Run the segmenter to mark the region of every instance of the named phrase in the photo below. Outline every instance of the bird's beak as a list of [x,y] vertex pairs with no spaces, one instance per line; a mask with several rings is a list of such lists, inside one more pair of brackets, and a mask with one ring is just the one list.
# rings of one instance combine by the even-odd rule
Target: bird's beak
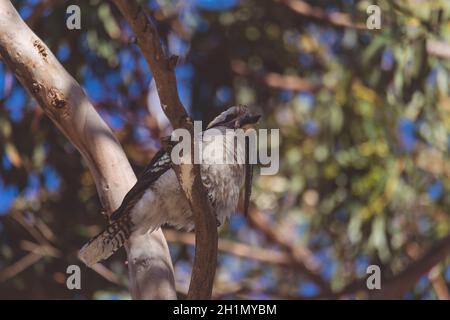
[[247,124],[256,124],[259,120],[261,117],[261,115],[252,115],[254,116],[249,116],[247,119]]
[[239,127],[243,128],[245,130],[250,128],[254,128],[254,126],[259,120],[261,116],[262,115],[248,115],[244,117],[239,121]]
[[249,116],[245,116],[240,122],[241,127],[242,126],[247,125],[252,125],[256,124],[259,120],[261,116],[262,115],[247,115]]

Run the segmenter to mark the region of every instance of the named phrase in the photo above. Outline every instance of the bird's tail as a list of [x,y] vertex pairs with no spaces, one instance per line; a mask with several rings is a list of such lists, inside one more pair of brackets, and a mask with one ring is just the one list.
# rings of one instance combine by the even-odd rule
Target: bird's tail
[[90,267],[96,263],[106,259],[122,247],[131,234],[132,224],[128,215],[127,215],[109,224],[105,230],[93,238],[80,249],[78,256],[86,265]]

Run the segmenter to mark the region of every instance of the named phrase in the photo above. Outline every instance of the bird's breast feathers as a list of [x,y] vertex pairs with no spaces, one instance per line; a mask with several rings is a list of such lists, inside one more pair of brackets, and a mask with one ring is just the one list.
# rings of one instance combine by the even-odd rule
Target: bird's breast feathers
[[[131,212],[133,223],[136,226],[143,232],[154,229],[166,223],[170,224],[176,227],[190,229],[194,226],[192,213],[188,203],[183,195],[178,181],[173,169],[169,169],[156,180],[152,184],[146,191],[134,207]],[[217,157],[224,152],[231,153],[242,152],[239,148],[229,145],[230,139],[226,137],[223,141],[225,146],[210,140],[204,143],[203,148],[203,162],[201,166],[201,173],[202,181],[208,193],[209,199],[217,215],[217,219],[221,223],[236,210],[239,199],[239,193],[244,181],[244,166],[241,164],[216,164],[213,157]]]

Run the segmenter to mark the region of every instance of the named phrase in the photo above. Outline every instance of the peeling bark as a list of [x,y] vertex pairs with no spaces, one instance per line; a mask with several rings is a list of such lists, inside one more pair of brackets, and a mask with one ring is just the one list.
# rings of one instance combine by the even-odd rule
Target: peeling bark
[[[121,203],[127,191],[134,185],[136,178],[120,144],[110,129],[100,117],[88,99],[84,91],[72,76],[70,76],[44,43],[33,33],[20,17],[9,0],[0,0],[0,54],[3,60],[15,74],[21,83],[36,100],[55,124],[82,154],[94,178],[101,203],[108,214],[112,213]],[[130,239],[128,249],[130,290],[133,299],[172,299],[176,298],[172,263],[164,236],[160,229],[155,232]]]

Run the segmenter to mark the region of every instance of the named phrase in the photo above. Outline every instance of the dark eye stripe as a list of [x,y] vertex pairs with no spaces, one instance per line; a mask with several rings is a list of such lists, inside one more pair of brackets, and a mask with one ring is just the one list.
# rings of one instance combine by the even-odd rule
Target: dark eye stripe
[[236,115],[234,114],[231,114],[227,115],[227,116],[225,120],[226,122],[230,121],[235,118]]

